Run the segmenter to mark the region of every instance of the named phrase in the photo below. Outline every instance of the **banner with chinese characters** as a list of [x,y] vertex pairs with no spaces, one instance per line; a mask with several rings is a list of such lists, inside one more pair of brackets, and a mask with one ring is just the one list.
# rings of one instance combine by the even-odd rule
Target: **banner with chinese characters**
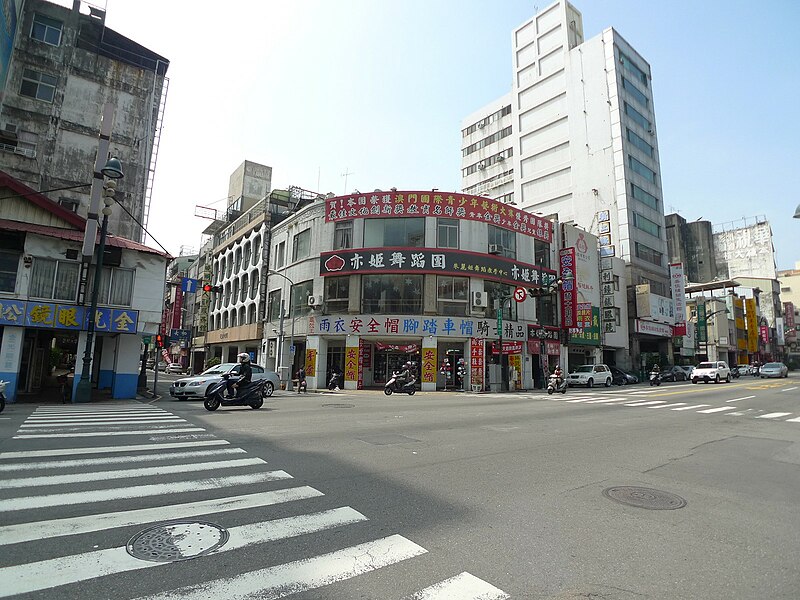
[[562,280],[561,291],[561,304],[562,328],[577,327],[577,317],[576,310],[577,298],[575,264],[575,247],[570,247],[559,250],[559,258],[560,276]]
[[[419,337],[431,335],[441,337],[461,338],[478,337],[494,339],[499,337],[496,319],[479,319],[455,317],[425,317],[411,316],[332,315],[321,317],[308,317],[308,335],[318,334],[344,336],[349,334],[362,335],[371,335],[383,337]],[[526,340],[527,336],[524,325],[513,321],[503,321],[502,338],[509,340]],[[376,342],[376,349],[380,349],[379,343],[385,344],[389,342]]]
[[422,353],[422,370],[421,375],[423,383],[436,383],[437,359],[437,348],[423,348]]
[[483,389],[485,368],[484,340],[479,338],[471,338],[470,343],[470,383],[473,385],[478,385]]
[[753,298],[747,298],[745,301],[745,316],[747,328],[747,349],[749,353],[754,353],[758,351],[758,341],[759,335],[756,300]]
[[312,377],[316,376],[316,366],[317,350],[315,349],[307,348],[305,354],[305,364],[304,368],[307,377]]
[[509,367],[514,370],[515,375],[514,380],[515,385],[517,389],[522,388],[522,359],[521,354],[511,354],[508,359]]
[[559,340],[559,328],[543,326],[536,324],[528,324],[527,328],[528,330],[528,338],[526,339],[533,340],[537,339],[540,340],[554,340],[557,344]]
[[[503,341],[502,346],[502,351],[504,355],[518,354],[522,352],[523,342],[513,342]],[[492,342],[491,346],[491,350],[492,354],[498,354],[498,342]]]
[[363,381],[365,362],[365,356],[367,353],[367,345],[364,340],[360,338],[359,341],[358,369],[357,389],[363,389]]
[[359,346],[347,346],[345,350],[345,364],[344,371],[345,381],[359,382]]
[[489,198],[458,193],[437,193],[421,191],[403,191],[399,192],[378,192],[335,197],[326,199],[326,218],[327,222],[363,218],[422,217],[430,216],[454,218],[489,223],[499,227],[524,234],[549,243],[553,240],[553,222]]
[[579,329],[570,329],[570,344],[593,345],[600,345],[600,308],[584,303],[578,303],[578,319]]
[[[46,328],[81,331],[88,328],[90,309],[82,306],[43,302],[12,300],[4,300],[0,301],[0,325]],[[137,333],[138,319],[139,314],[138,310],[126,309],[115,309],[104,307],[98,307],[95,314],[95,328],[96,332],[126,333],[133,334]]]
[[761,341],[764,345],[769,343],[769,327],[765,325],[763,325],[759,327],[760,331],[760,335]]
[[784,314],[784,322],[787,333],[787,337],[792,337],[791,334],[795,329],[795,316],[794,312],[795,310],[793,302],[783,302]]
[[455,250],[415,247],[413,248],[366,248],[354,250],[340,250],[322,253],[320,257],[320,275],[324,276],[360,273],[372,274],[381,273],[433,273],[466,276],[474,275],[526,287],[549,286],[556,278],[555,272],[549,269],[495,255]]
[[674,263],[669,266],[670,271],[671,287],[674,306],[675,323],[673,329],[675,336],[682,336],[686,334],[686,319],[685,296],[685,284],[684,271],[682,263]]

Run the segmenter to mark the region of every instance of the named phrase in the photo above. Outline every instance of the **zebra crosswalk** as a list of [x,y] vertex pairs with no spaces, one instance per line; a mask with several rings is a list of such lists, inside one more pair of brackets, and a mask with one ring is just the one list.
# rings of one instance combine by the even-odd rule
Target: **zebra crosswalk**
[[[308,485],[295,485],[292,474],[161,408],[135,403],[118,403],[63,407],[39,407],[27,418],[0,454],[0,577],[0,598],[30,595],[84,597],[82,586],[91,584],[102,597],[152,599],[183,598],[282,598],[305,592],[322,594],[326,598],[347,598],[347,592],[336,587],[346,581],[392,570],[392,566],[422,560],[430,551],[400,533],[382,530],[370,536],[369,517],[353,507],[327,501],[324,492]],[[378,577],[372,585],[384,589],[379,597],[409,600],[481,599],[494,600],[509,598],[507,593],[467,571],[442,573],[440,579],[429,574],[430,569],[420,564],[418,588],[405,580],[401,587],[389,575]],[[270,544],[298,542],[297,554],[275,565],[263,560],[226,563],[243,565],[239,572],[212,569],[215,557],[246,549],[251,556],[268,556]],[[168,572],[193,582],[165,590],[158,573]],[[347,544],[341,531],[361,526],[352,544]],[[135,589],[119,583],[133,574],[137,577]],[[101,542],[87,548],[87,538]]]

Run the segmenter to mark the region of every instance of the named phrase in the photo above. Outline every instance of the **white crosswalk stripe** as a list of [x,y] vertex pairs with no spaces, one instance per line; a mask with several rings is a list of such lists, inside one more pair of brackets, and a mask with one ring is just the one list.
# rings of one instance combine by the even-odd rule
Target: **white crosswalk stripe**
[[[158,586],[159,579],[142,576],[142,581],[153,582],[146,598],[221,598],[242,597],[281,598],[305,591],[314,591],[427,554],[428,550],[397,533],[367,533],[368,517],[350,506],[320,506],[325,493],[306,485],[292,487],[293,476],[282,470],[266,470],[267,462],[219,439],[168,441],[159,434],[205,430],[185,421],[182,428],[164,424],[164,419],[176,419],[170,412],[158,410],[158,418],[139,416],[156,412],[140,409],[125,418],[103,416],[112,409],[91,407],[104,415],[87,416],[83,407],[52,410],[42,419],[38,410],[22,425],[0,458],[0,514],[18,514],[26,521],[0,525],[0,546],[47,541],[46,554],[37,560],[35,553],[21,554],[23,562],[7,561],[0,571],[0,598],[22,594],[58,596],[60,587],[90,581],[104,587],[107,598],[116,596],[115,577],[129,573],[148,572],[170,564],[169,572],[201,573],[197,584],[167,591]],[[211,516],[226,528],[227,541],[207,553],[209,557],[249,547],[254,554],[271,542],[321,536],[328,541],[324,552],[314,555],[315,542],[297,541],[301,558],[256,570],[245,561],[238,573],[189,566],[186,561],[175,562],[137,559],[126,545],[88,549],[83,541],[71,544],[71,537],[101,534],[97,539],[116,539],[101,533],[135,525],[141,529]],[[426,581],[410,600],[505,600],[509,594],[466,571],[429,586],[429,569],[421,565],[415,566]],[[149,434],[149,443],[115,444],[105,436],[138,436]],[[333,532],[353,527],[361,528],[354,545],[338,542],[347,538]],[[394,588],[385,575],[374,580],[388,589],[380,597],[390,597]],[[282,514],[270,517],[269,506],[283,505]],[[50,445],[61,447],[40,449],[42,438],[55,438]],[[68,510],[67,517],[51,517],[53,508]],[[80,427],[77,431],[59,431],[54,426],[61,420],[68,430]],[[178,550],[189,548],[177,538]]]
[[755,418],[766,419],[771,419],[778,418],[790,415],[793,413],[785,412],[776,412],[772,413],[761,415]]
[[703,410],[697,411],[698,413],[707,414],[711,414],[719,412],[734,410],[737,407],[729,406],[725,406],[723,407],[719,407]]

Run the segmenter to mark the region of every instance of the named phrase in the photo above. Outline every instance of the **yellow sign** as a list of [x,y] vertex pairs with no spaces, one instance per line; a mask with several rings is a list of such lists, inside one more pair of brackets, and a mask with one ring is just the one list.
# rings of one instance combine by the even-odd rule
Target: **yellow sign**
[[359,361],[359,346],[354,346],[352,347],[346,347],[345,358],[344,376],[346,381],[358,382]]
[[508,357],[509,367],[513,368],[516,374],[515,381],[517,389],[522,387],[521,379],[522,381],[521,368],[521,354],[510,354]]
[[422,370],[421,374],[422,378],[422,382],[430,383],[436,381],[437,360],[437,348],[425,348],[422,352]]
[[311,377],[315,376],[316,361],[317,353],[317,349],[306,349],[305,358],[305,368],[306,376]]
[[758,351],[758,337],[759,337],[756,301],[754,298],[745,298],[747,333],[747,349],[749,353],[754,353]]

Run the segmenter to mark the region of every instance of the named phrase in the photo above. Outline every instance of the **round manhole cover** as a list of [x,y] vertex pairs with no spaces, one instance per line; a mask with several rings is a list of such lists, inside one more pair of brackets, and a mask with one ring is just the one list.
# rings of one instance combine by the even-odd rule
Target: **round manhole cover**
[[352,408],[356,405],[352,404],[342,403],[328,403],[322,405],[323,407],[338,408]]
[[174,521],[157,525],[140,532],[131,538],[127,544],[127,552],[132,556],[139,559],[155,562],[169,562],[185,560],[206,554],[222,546],[228,541],[229,535],[227,530],[213,523],[198,521]]
[[605,489],[602,493],[606,497],[617,502],[628,505],[651,510],[670,510],[683,508],[687,504],[686,500],[674,494],[659,490],[649,488],[630,486],[619,486]]

